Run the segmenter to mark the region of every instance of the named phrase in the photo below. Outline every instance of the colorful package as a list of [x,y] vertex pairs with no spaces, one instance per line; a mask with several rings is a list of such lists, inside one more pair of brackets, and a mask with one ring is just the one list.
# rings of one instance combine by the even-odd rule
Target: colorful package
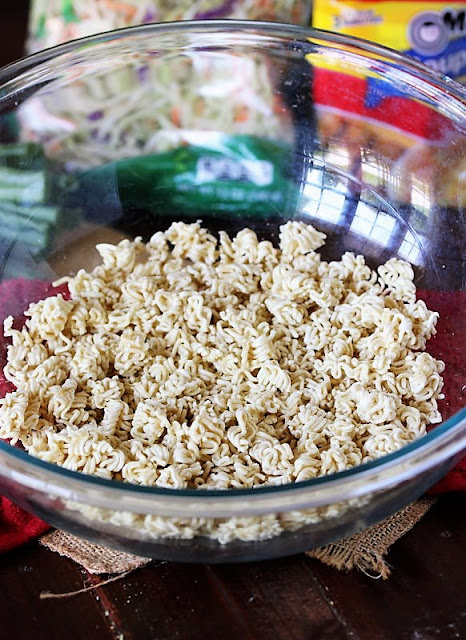
[[338,32],[363,38],[392,48],[412,56],[437,71],[466,84],[466,3],[462,1],[439,2],[430,0],[417,1],[393,0],[314,0],[312,23],[314,27]]
[[[466,170],[466,141],[450,121],[429,101],[412,95],[379,76],[359,76],[356,71],[342,62],[334,68],[319,66],[318,59],[309,55],[308,59],[313,68],[313,94],[317,131],[322,144],[333,150],[332,163],[345,171],[354,172],[355,162],[361,165],[361,179],[372,184],[373,180],[380,181],[375,186],[382,191],[388,190],[392,198],[412,207],[427,216],[433,199],[440,206],[463,208],[465,201],[466,193],[459,188],[461,177]],[[371,162],[366,165],[361,158],[365,151],[372,153],[382,162],[386,162],[386,169],[373,176],[371,172]],[[452,138],[456,139],[455,146],[450,145]],[[413,192],[413,180],[418,182]]]

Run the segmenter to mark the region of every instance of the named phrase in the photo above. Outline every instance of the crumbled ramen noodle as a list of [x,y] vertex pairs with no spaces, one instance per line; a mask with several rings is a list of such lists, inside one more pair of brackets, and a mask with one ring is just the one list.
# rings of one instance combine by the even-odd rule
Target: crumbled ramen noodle
[[286,532],[293,532],[308,526],[338,517],[341,523],[342,518],[354,520],[355,514],[371,501],[368,495],[316,508],[250,516],[239,516],[224,518],[191,517],[177,518],[88,506],[81,503],[67,501],[66,506],[72,513],[73,520],[77,519],[88,525],[90,521],[98,523],[100,533],[104,530],[111,535],[115,533],[121,538],[123,530],[132,540],[143,539],[191,539],[199,537],[215,539],[222,545],[237,541],[248,542],[266,540]]
[[[338,261],[324,262],[316,251],[324,242],[326,236],[305,223],[294,221],[280,227],[279,248],[259,239],[251,229],[242,229],[233,239],[221,231],[218,240],[199,224],[174,223],[164,232],[156,232],[146,245],[141,238],[97,246],[103,262],[90,273],[83,270],[65,279],[72,297],[68,300],[58,295],[30,305],[23,329],[14,330],[11,317],[4,322],[4,334],[11,339],[4,374],[17,388],[0,401],[0,437],[19,443],[32,455],[71,470],[146,486],[177,488],[245,488],[300,481],[340,471],[393,452],[422,435],[428,424],[441,421],[436,402],[441,397],[443,364],[424,351],[426,342],[435,332],[436,317],[416,295],[411,265],[394,257],[374,272],[361,257],[348,252]],[[258,519],[251,523],[251,531],[264,529]]]

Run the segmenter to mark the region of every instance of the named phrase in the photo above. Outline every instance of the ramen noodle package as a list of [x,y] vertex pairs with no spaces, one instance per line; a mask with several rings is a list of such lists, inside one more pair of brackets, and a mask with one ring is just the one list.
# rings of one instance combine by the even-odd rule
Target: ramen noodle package
[[[354,172],[359,165],[362,180],[370,184],[376,183],[381,192],[389,193],[391,198],[418,211],[420,222],[428,215],[431,202],[461,210],[464,205],[464,189],[460,188],[466,169],[466,139],[452,125],[435,103],[396,79],[396,68],[392,78],[374,68],[363,73],[344,56],[337,56],[331,61],[322,61],[318,53],[311,51],[306,57],[312,69],[313,82],[311,90],[318,136],[332,162],[345,171]],[[374,162],[378,163],[377,177],[371,173]],[[455,145],[450,144],[455,137]]]
[[458,0],[450,0],[450,2],[427,1],[383,0],[314,0],[312,22],[315,27],[339,32],[367,39],[400,51],[417,59],[437,71],[461,82],[466,82],[466,3]]

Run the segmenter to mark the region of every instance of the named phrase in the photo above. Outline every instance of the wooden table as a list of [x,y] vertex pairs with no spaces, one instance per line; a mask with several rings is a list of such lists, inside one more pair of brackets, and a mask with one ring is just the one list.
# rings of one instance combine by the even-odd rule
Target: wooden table
[[[43,548],[36,542],[0,557],[0,640],[111,640],[193,640],[228,639],[275,640],[460,640],[466,637],[466,496],[450,495],[441,498],[417,526],[393,546],[388,558],[393,573],[389,581],[375,580],[361,573],[340,573],[302,555],[266,562],[224,566],[186,565],[155,562],[119,581],[68,599],[58,600],[39,600],[41,591],[67,592],[100,582],[71,561]],[[0,10],[0,66],[21,56],[26,29],[27,2],[16,0]]]
[[69,592],[100,581],[70,561],[34,543],[0,557],[0,640],[146,640],[408,640],[460,640],[466,638],[466,564],[464,544],[466,537],[466,497],[450,495],[441,498],[415,528],[393,546],[388,557],[393,574],[387,581],[375,580],[361,573],[341,573],[303,555],[270,561],[237,565],[187,565],[158,562],[137,570],[119,581],[67,599],[59,600],[39,600],[40,591]]

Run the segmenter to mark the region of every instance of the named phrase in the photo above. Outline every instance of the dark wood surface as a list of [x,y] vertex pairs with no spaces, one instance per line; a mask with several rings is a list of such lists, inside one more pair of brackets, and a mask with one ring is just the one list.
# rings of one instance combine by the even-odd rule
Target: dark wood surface
[[108,640],[211,640],[312,640],[460,640],[466,638],[466,558],[464,548],[466,529],[466,496],[445,494],[415,528],[392,546],[388,558],[393,574],[387,581],[377,580],[358,572],[341,573],[303,555],[270,561],[237,565],[182,565],[155,561],[116,582],[73,597],[59,600],[41,600],[38,595],[45,591],[62,593],[99,583],[102,579],[90,575],[71,561],[45,549],[35,542],[0,557],[0,640],[60,640],[67,639]]
[[[35,542],[0,557],[0,640],[134,640],[226,640],[238,638],[256,640],[466,640],[466,496],[448,495],[442,497],[416,527],[393,546],[387,558],[393,573],[387,581],[375,580],[359,572],[341,573],[303,555],[266,562],[220,566],[175,564],[155,562],[118,581],[74,597],[60,600],[40,600],[40,593],[46,591],[63,593],[98,583],[100,579],[89,575],[71,561],[45,549]],[[0,66],[21,56],[26,30],[27,2],[14,1],[2,3],[0,10]]]

